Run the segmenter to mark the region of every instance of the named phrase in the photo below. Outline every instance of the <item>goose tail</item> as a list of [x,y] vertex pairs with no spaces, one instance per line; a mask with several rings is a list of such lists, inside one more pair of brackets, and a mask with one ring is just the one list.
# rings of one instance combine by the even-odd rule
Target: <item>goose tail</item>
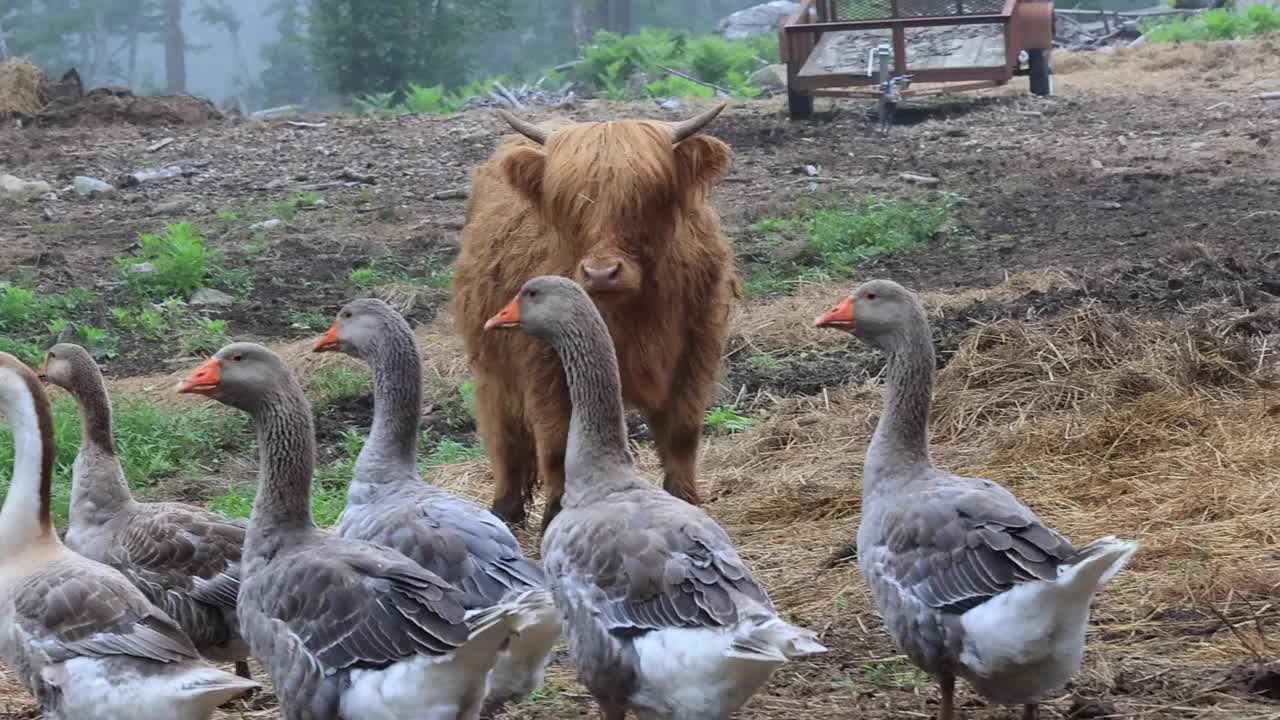
[[1139,547],[1135,541],[1117,539],[1114,535],[1108,535],[1079,547],[1074,562],[1060,567],[1058,581],[1060,585],[1079,589],[1091,594],[1095,590],[1112,579],[1126,564]]
[[809,655],[827,652],[827,648],[820,643],[814,631],[788,623],[775,616],[763,622],[747,625],[742,632],[737,635],[728,653],[730,657],[754,660],[763,660],[781,663]]

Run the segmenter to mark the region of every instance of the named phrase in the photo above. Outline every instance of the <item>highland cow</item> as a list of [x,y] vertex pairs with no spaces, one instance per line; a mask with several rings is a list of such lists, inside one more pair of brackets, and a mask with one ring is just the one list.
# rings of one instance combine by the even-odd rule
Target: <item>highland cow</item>
[[718,214],[707,204],[708,189],[726,173],[732,156],[725,142],[697,133],[721,112],[723,104],[680,123],[638,120],[572,123],[548,130],[500,111],[501,115],[520,135],[505,135],[489,160],[475,169],[458,260],[455,264],[453,307],[474,374],[477,423],[495,474],[494,512],[511,524],[523,524],[527,505],[540,480],[548,492],[543,531],[559,510],[564,484],[564,460],[571,409],[562,367],[551,347],[522,333],[484,333],[484,322],[507,303],[530,277],[549,273],[573,278],[588,291],[609,326],[619,363],[625,402],[645,415],[663,464],[665,490],[689,503],[700,504],[695,478],[704,414],[714,388],[725,344],[731,307],[741,293],[732,250],[721,234]]

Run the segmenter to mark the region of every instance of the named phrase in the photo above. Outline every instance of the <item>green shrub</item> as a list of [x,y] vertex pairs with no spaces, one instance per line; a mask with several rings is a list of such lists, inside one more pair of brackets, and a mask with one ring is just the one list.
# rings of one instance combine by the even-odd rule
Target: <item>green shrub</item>
[[[203,236],[188,222],[166,223],[164,231],[157,233],[145,233],[140,236],[140,249],[136,257],[116,258],[120,270],[128,286],[144,297],[161,298],[175,296],[186,297],[203,286],[206,276],[210,271],[218,251],[207,247]],[[153,268],[148,272],[137,271],[136,267],[148,262]]]

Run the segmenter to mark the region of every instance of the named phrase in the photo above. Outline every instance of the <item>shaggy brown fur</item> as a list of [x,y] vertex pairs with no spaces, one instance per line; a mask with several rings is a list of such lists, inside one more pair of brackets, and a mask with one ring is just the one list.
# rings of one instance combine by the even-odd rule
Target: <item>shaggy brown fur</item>
[[705,201],[709,187],[727,172],[731,155],[725,142],[699,134],[672,146],[672,130],[665,122],[627,121],[569,124],[557,128],[542,148],[519,134],[504,137],[489,160],[475,170],[454,278],[454,311],[475,377],[477,423],[497,478],[493,511],[509,523],[523,523],[527,504],[539,479],[548,489],[543,529],[560,509],[570,405],[562,369],[551,347],[522,333],[484,333],[483,322],[507,303],[530,277],[549,273],[573,278],[589,290],[609,327],[618,355],[625,402],[646,415],[665,470],[664,489],[689,502],[700,503],[694,476],[703,420],[724,350],[731,304],[740,294],[733,253],[721,234],[718,215]]

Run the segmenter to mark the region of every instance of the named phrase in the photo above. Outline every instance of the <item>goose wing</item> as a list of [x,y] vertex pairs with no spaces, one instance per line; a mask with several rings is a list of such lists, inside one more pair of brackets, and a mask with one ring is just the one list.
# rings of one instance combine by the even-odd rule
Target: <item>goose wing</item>
[[339,532],[343,536],[356,537],[393,548],[461,590],[467,607],[491,606],[512,591],[543,587],[545,582],[543,571],[539,564],[523,556],[516,538],[502,521],[478,504],[421,483],[406,486],[420,491],[414,497],[392,498],[392,502],[369,507],[367,512],[344,515]]
[[167,663],[199,658],[196,649],[175,621],[146,600],[142,593],[111,568],[78,558],[56,562],[27,578],[15,596],[15,621],[30,638],[39,638],[50,658],[60,661],[76,656],[99,657],[121,655]]
[[240,559],[246,531],[244,524],[226,519],[202,509],[172,504],[145,505],[116,536],[118,544],[112,553],[113,563],[171,615],[178,618],[198,613],[200,609],[189,607],[195,603],[234,611],[240,583]]
[[308,547],[306,553],[282,556],[251,581],[254,589],[242,591],[241,617],[248,611],[259,637],[285,632],[326,672],[349,668],[382,668],[413,655],[442,655],[462,646],[469,635],[458,590],[393,550],[351,540]]
[[915,496],[900,498],[888,513],[895,516],[886,525],[891,528],[886,537],[888,559],[884,568],[899,584],[928,606],[950,614],[961,614],[1024,582],[1056,579],[1059,566],[1070,561],[1078,553],[1068,540],[1047,526],[1008,491],[988,480],[936,486]]
[[595,597],[595,609],[610,633],[626,635],[667,628],[716,628],[734,625],[748,612],[763,608],[772,613],[772,603],[746,567],[726,533],[702,511],[659,492],[651,493],[641,490],[635,499],[602,503],[586,509],[568,510],[549,527],[543,546],[547,571],[559,577],[567,577],[580,586],[569,591],[583,591]]

